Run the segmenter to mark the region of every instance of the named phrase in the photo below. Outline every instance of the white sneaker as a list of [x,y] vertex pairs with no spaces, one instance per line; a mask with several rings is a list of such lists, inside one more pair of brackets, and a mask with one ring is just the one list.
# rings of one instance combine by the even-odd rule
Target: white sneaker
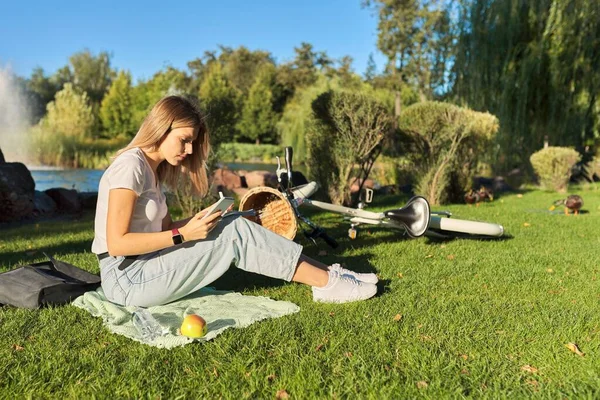
[[336,263],[329,266],[329,270],[338,272],[341,275],[350,275],[363,282],[368,283],[376,284],[378,281],[378,277],[373,273],[358,273],[344,268],[339,264]]
[[377,287],[375,284],[362,282],[350,275],[344,275],[340,274],[336,271],[329,271],[329,281],[326,286],[321,288],[317,287],[312,287],[313,295],[313,300],[317,302],[334,303],[343,303],[367,299],[373,296],[377,293]]

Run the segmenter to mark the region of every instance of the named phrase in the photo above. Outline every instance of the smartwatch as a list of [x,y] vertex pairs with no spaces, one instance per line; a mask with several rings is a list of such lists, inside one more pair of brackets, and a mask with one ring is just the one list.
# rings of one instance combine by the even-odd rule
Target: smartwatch
[[183,237],[177,228],[171,230],[172,234],[172,236],[173,244],[176,245],[183,243]]

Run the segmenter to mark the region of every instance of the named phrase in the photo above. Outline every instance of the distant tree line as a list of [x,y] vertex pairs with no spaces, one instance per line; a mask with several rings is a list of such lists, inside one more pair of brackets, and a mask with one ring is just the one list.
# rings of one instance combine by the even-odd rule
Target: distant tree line
[[[554,145],[571,146],[588,155],[597,150],[600,134],[600,2],[596,0],[365,0],[362,4],[378,14],[378,47],[388,58],[385,75],[376,78],[389,82],[386,86],[398,91],[407,86],[416,89],[420,99],[439,99],[496,115],[500,121],[500,129],[495,141],[494,153],[490,155],[498,169],[506,169],[528,162],[529,155],[543,146],[544,139]],[[397,100],[395,112],[400,113],[400,104]]]
[[113,69],[109,52],[93,54],[88,49],[72,55],[66,65],[49,76],[39,67],[29,77],[19,79],[32,104],[32,121],[47,131],[99,139],[132,138],[149,108],[165,94],[178,93],[197,97],[205,110],[215,143],[237,142],[295,145],[301,160],[306,153],[305,135],[315,99],[331,89],[348,90],[368,94],[379,101],[391,116],[391,135],[386,135],[386,152],[401,153],[400,118],[405,108],[413,103],[435,100],[493,114],[499,118],[499,129],[487,153],[497,173],[529,163],[529,156],[547,141],[554,145],[575,147],[581,152],[593,153],[600,142],[600,1],[589,0],[362,0],[363,6],[378,17],[378,47],[388,58],[380,72],[371,57],[362,76],[353,70],[351,57],[333,59],[307,42],[296,47],[294,60],[278,64],[268,51],[222,46],[188,62],[185,70],[167,67],[145,80],[133,82],[129,71]]

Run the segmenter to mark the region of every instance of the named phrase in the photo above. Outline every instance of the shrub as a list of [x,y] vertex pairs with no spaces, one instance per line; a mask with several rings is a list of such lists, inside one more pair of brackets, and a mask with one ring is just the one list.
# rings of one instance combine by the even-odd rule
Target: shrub
[[43,130],[39,125],[32,128],[29,137],[29,147],[31,151],[32,161],[41,165],[55,166],[73,168],[104,169],[110,164],[111,158],[117,150],[123,147],[127,144],[127,139],[120,138],[110,139],[94,139],[76,137],[59,133],[50,132]]
[[86,136],[91,136],[91,131],[95,123],[95,119],[93,111],[86,93],[79,94],[72,86],[73,85],[67,82],[62,90],[57,93],[54,100],[47,105],[47,115],[41,120],[39,124],[44,130],[68,136],[82,138]]
[[566,192],[572,169],[575,164],[580,161],[581,155],[574,149],[563,147],[547,147],[531,155],[530,161],[535,172],[539,179],[540,186],[546,189],[561,192]]
[[590,181],[596,181],[600,180],[600,156],[596,155],[598,156],[593,157],[586,165],[585,168],[586,174]]
[[373,97],[361,92],[353,92],[337,90],[330,90],[318,96],[312,103],[313,118],[306,132],[307,154],[309,176],[317,181],[326,189],[331,201],[338,204],[347,204],[351,203],[349,179],[354,175],[354,171],[358,169],[358,178],[363,180],[367,178],[372,166],[380,152],[380,144],[390,129],[391,119],[384,106]]
[[219,148],[217,157],[219,162],[260,162],[272,164],[274,165],[276,156],[283,156],[283,149],[279,146],[266,144],[234,143],[222,143]]
[[400,118],[399,127],[401,148],[413,165],[415,173],[416,192],[425,196],[431,204],[436,205],[454,201],[460,201],[465,190],[469,188],[478,166],[491,146],[493,139],[499,128],[498,119],[489,113],[483,113],[441,102],[423,102],[407,107]]

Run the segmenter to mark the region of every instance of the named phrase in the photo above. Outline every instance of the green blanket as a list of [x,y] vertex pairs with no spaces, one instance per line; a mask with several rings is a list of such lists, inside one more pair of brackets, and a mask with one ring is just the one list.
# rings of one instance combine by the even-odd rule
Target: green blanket
[[[196,341],[207,341],[214,338],[225,330],[232,327],[239,328],[246,327],[257,321],[291,314],[299,311],[299,307],[293,303],[282,301],[276,301],[265,297],[255,296],[248,296],[233,292],[215,290],[211,288],[205,288],[182,299],[166,305],[147,308],[164,330],[165,334],[151,341],[144,342],[132,322],[132,314],[137,307],[126,307],[117,305],[107,300],[101,288],[96,290],[88,292],[74,300],[72,304],[89,312],[94,316],[101,317],[106,327],[113,332],[152,346],[163,348],[171,348],[184,345]],[[206,320],[208,331],[204,337],[197,339],[191,339],[180,335],[178,331],[184,317],[191,314],[198,314]]]

